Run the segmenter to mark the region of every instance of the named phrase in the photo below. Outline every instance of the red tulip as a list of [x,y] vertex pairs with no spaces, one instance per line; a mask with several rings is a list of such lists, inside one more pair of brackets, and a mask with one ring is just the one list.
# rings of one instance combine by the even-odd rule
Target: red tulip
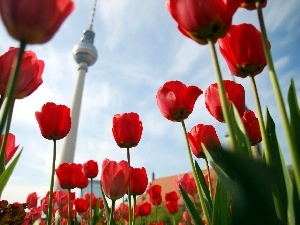
[[36,112],[35,115],[41,131],[42,136],[47,139],[52,140],[58,140],[64,138],[69,132],[71,128],[71,123],[70,110],[67,106],[63,105],[57,105],[54,103],[49,102],[45,104],[44,104],[41,110],[41,112]]
[[[256,8],[256,0],[244,0],[241,5],[242,8],[246,8],[248,10],[255,10]],[[264,7],[267,5],[267,0],[261,0],[260,3],[261,1],[261,6]]]
[[156,206],[161,204],[162,200],[161,191],[161,186],[159,185],[152,185],[148,188],[147,192],[149,196],[151,204]]
[[[38,59],[36,55],[33,51],[25,51],[22,58],[22,63],[17,86],[16,91],[14,97],[17,99],[21,99],[26,97],[33,93],[43,82],[42,78],[42,74],[44,69],[44,61]],[[6,52],[0,56],[0,95],[4,95],[13,69],[15,65],[14,62],[18,54],[19,49],[12,47]]]
[[64,189],[72,189],[78,187],[78,186],[80,183],[80,178],[82,171],[82,165],[73,163],[61,163],[55,171],[59,182],[60,187]]
[[176,186],[180,185],[185,191],[188,194],[192,196],[195,196],[197,193],[197,187],[194,178],[189,176],[190,175],[186,173],[181,177],[177,177],[177,179],[175,181],[177,185]]
[[178,212],[178,200],[179,198],[176,192],[177,191],[172,191],[170,192],[165,194],[165,198],[166,202],[165,205],[167,209],[169,212],[169,213],[173,214]]
[[[20,145],[16,146],[15,143],[15,135],[14,135],[10,133],[8,133],[8,134],[5,150],[5,164],[7,164],[12,158],[16,152],[19,146]],[[0,136],[0,146],[2,146],[4,135],[4,134]]]
[[184,221],[189,222],[191,222],[191,217],[188,211],[184,211],[182,215],[182,216],[184,220]]
[[138,206],[138,212],[139,216],[147,216],[151,214],[151,204],[147,202],[143,203]]
[[87,161],[87,162],[83,164],[83,171],[87,178],[95,178],[98,174],[99,170],[98,169],[98,163],[93,160],[91,160]]
[[[54,199],[58,206],[59,207],[61,208],[62,207],[67,204],[68,200],[68,191],[66,191],[58,190],[54,192]],[[74,198],[75,200],[75,195]]]
[[209,39],[216,42],[216,39],[224,36],[227,32],[231,24],[233,15],[240,5],[243,0],[209,0],[211,1],[203,0],[167,0],[166,2],[167,8],[171,14],[178,24],[179,30],[185,35],[200,44],[207,44]]
[[211,150],[220,149],[221,145],[218,137],[214,127],[211,125],[197,124],[199,125],[194,126],[188,134],[188,138],[191,149],[194,155],[198,158],[204,158],[205,156],[202,146],[203,143],[207,150]]
[[84,200],[86,199],[81,198],[77,198],[77,200],[76,198],[74,202],[75,208],[75,209],[78,213],[82,213],[87,211],[89,207],[88,201]]
[[240,77],[254,76],[262,72],[267,63],[264,52],[261,33],[251,24],[244,24],[246,23],[238,25],[232,25],[229,31],[226,36],[218,40],[220,51],[225,59],[230,70],[233,75]]
[[[68,219],[68,205],[65,205],[65,206],[59,209],[59,215],[63,218]],[[75,219],[75,215],[76,213],[74,209],[73,208],[73,202],[71,202],[70,207],[70,219],[73,220]],[[62,224],[64,224],[63,222]],[[67,224],[66,222],[65,224]]]
[[123,161],[118,162],[112,161],[105,159],[102,164],[101,184],[105,195],[112,200],[116,200],[124,196],[127,191],[129,182],[130,180],[130,168],[127,162],[123,160]]
[[29,216],[28,216],[33,224],[34,224],[35,221],[41,218],[42,214],[42,207],[40,206],[38,207],[34,207],[30,208]]
[[[82,170],[83,169],[78,169],[77,178],[77,183],[76,187],[82,189],[87,187],[89,183],[88,179]],[[82,165],[80,164],[78,164],[78,167],[82,168]]]
[[164,225],[164,223],[162,222],[150,222],[150,224],[148,225]]
[[179,81],[168,81],[161,87],[158,89],[156,97],[158,106],[162,115],[169,120],[174,121],[180,122],[187,118],[192,112],[196,101],[199,96],[203,93],[202,90],[195,86],[187,86]]
[[130,184],[131,194],[134,195],[140,195],[144,193],[147,187],[148,183],[148,179],[146,171],[144,167],[140,168],[136,168],[130,167]]
[[178,212],[178,202],[176,201],[167,201],[165,204],[166,207],[169,212],[169,213],[173,214]]
[[244,125],[245,129],[250,141],[251,145],[255,145],[261,142],[262,140],[259,124],[259,122],[255,115],[253,111],[249,110],[247,111],[245,111],[243,117],[242,116],[242,121]]
[[113,118],[113,126],[112,130],[114,138],[117,144],[120,148],[129,148],[137,146],[141,138],[143,127],[142,128],[142,123],[139,118],[139,114],[132,112],[131,113],[115,114]]
[[[103,200],[102,199],[99,199],[93,194],[95,193],[92,193],[92,209],[95,209],[97,204],[98,200],[100,201],[100,205],[99,207],[101,210],[101,207],[103,203]],[[90,204],[90,194],[91,193],[88,192],[84,193],[83,198],[88,201],[89,206]],[[101,204],[101,200],[102,200],[102,204]]]
[[172,191],[170,192],[165,194],[165,200],[168,201],[175,201],[173,202],[178,201],[179,198],[176,192],[177,191]]
[[[234,104],[238,111],[240,116],[242,117],[245,110],[245,91],[243,86],[233,81],[229,80],[224,80],[223,82],[225,90],[228,106],[231,102],[232,103]],[[223,122],[224,122],[224,118],[221,106],[217,83],[213,83],[215,84],[210,85],[206,91],[205,94],[205,101],[206,107],[213,117],[215,117],[218,121]]]
[[39,0],[0,0],[0,11],[2,19],[6,28],[11,36],[16,39],[31,44],[38,44],[47,42],[54,35],[68,15],[73,11],[74,7],[73,1],[69,0],[44,0],[42,4]]
[[28,203],[28,208],[30,209],[37,206],[38,198],[37,193],[35,192],[31,192],[33,193],[28,194],[26,201],[27,205]]
[[128,204],[126,204],[122,202],[123,203],[119,203],[121,204],[117,207],[116,212],[119,213],[120,217],[127,221],[129,220],[129,209]]

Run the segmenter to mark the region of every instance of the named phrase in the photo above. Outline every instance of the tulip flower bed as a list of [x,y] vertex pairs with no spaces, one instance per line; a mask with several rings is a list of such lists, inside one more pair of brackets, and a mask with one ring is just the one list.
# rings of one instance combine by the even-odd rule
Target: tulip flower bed
[[[201,45],[209,45],[216,74],[216,81],[205,90],[193,85],[188,85],[176,80],[168,81],[158,88],[156,95],[157,105],[163,117],[172,122],[181,123],[183,130],[183,142],[185,142],[193,177],[185,174],[175,180],[177,190],[161,195],[161,186],[149,183],[146,168],[135,168],[131,165],[130,150],[138,145],[142,137],[143,125],[138,114],[134,112],[116,114],[113,118],[112,133],[117,145],[127,151],[127,159],[117,162],[112,159],[105,159],[101,164],[101,175],[99,175],[98,162],[93,159],[81,164],[71,163],[56,164],[56,143],[67,136],[72,126],[70,108],[47,101],[35,115],[42,137],[53,142],[53,152],[51,176],[49,182],[49,192],[38,201],[37,193],[29,193],[26,203],[10,203],[5,200],[0,200],[0,224],[14,225],[19,224],[82,224],[110,224],[150,224],[241,225],[254,224],[291,225],[300,224],[300,112],[295,87],[292,80],[287,96],[288,108],[284,105],[283,98],[270,51],[271,43],[269,43],[263,17],[263,8],[267,6],[267,0],[166,0],[167,9],[178,24],[179,32]],[[42,75],[45,63],[37,58],[34,52],[25,49],[28,44],[42,44],[49,41],[74,8],[74,2],[70,0],[19,0],[0,0],[0,13],[5,26],[12,37],[20,42],[20,48],[10,48],[0,56],[1,131],[0,174],[0,195],[5,187],[22,152],[15,144],[15,137],[10,131],[15,99],[25,98],[35,91],[42,83]],[[275,130],[275,123],[268,111],[263,115],[255,79],[267,66],[292,162],[292,169],[289,171],[284,161]],[[196,100],[204,94],[206,110],[218,121],[227,125],[230,147],[222,146],[215,129],[211,124],[197,124],[188,132],[184,123],[193,111]],[[251,82],[256,109],[247,109],[244,86],[233,80],[223,80],[216,52],[217,45],[232,75],[247,79]],[[250,24],[242,24],[232,25],[232,17],[240,7],[257,11],[260,29]],[[96,196],[91,185],[91,190],[77,197],[74,189],[84,189],[98,177],[101,177],[99,184],[103,197]],[[203,174],[196,159],[204,160],[207,168],[207,174]],[[150,202],[137,202],[137,197],[146,193]],[[218,177],[217,181],[211,180],[210,167],[214,169]],[[263,152],[253,152],[253,148],[262,142]],[[54,176],[63,190],[54,191]],[[184,200],[184,208],[178,205],[179,196]],[[47,12],[47,16],[43,16],[42,12]]]

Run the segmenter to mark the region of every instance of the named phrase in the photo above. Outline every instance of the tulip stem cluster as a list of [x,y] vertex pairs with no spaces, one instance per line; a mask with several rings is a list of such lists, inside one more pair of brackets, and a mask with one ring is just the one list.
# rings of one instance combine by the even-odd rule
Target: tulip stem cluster
[[204,157],[204,159],[206,164],[207,172],[208,180],[209,192],[210,190],[211,199],[213,199],[213,194],[212,190],[211,177],[209,165],[208,161],[206,157]]
[[11,121],[11,118],[9,118],[9,114],[12,114],[13,109],[14,105],[14,95],[16,91],[17,86],[20,72],[21,70],[23,53],[24,53],[26,46],[26,42],[22,41],[20,41],[20,46],[18,54],[14,68],[12,71],[13,76],[10,76],[8,84],[5,92],[5,96],[4,97],[2,96],[3,100],[6,96],[7,97],[6,102],[4,105],[3,110],[1,106],[1,108],[0,132],[2,135],[5,125],[7,128],[5,134],[4,142],[2,143],[0,155],[0,174],[2,174],[5,169],[5,151],[7,136],[8,135]]
[[183,129],[184,135],[185,137],[187,150],[191,167],[192,167],[193,174],[195,178],[198,194],[202,210],[205,218],[208,223],[208,224],[212,224],[210,222],[210,218],[208,214],[207,208],[204,202],[204,199],[201,187],[199,180],[200,179],[196,179],[197,177],[197,175],[195,167],[192,156],[190,148],[190,146],[188,138],[187,131],[184,121],[181,122]]
[[47,220],[47,224],[50,225],[52,221],[52,209],[53,195],[54,179],[55,168],[56,154],[56,140],[53,140],[53,150],[52,167],[51,172],[50,185],[49,198],[48,211]]
[[229,110],[226,98],[225,90],[224,86],[221,72],[215,47],[213,40],[212,40],[208,38],[208,44],[209,44],[213,60],[213,62],[217,78],[217,85],[218,87],[221,104],[223,114],[225,122],[228,128],[229,136],[232,145],[232,149],[236,150],[237,145],[233,127],[229,116]]
[[259,123],[261,135],[262,135],[262,140],[264,148],[264,156],[266,160],[267,163],[270,163],[271,158],[271,154],[270,150],[268,137],[266,131],[265,125],[262,113],[260,101],[257,88],[256,82],[254,76],[250,75],[250,78],[254,95],[255,102],[257,110]]
[[260,0],[256,0],[256,5],[258,16],[260,26],[262,35],[264,49],[269,70],[269,75],[274,92],[275,96],[278,106],[282,121],[284,129],[286,135],[286,139],[288,144],[291,155],[292,160],[293,170],[295,174],[296,185],[299,193],[300,193],[300,153],[295,145],[294,136],[291,130],[289,122],[281,91],[277,77],[272,57],[270,50],[268,47],[268,41],[266,29],[263,16],[262,7]]

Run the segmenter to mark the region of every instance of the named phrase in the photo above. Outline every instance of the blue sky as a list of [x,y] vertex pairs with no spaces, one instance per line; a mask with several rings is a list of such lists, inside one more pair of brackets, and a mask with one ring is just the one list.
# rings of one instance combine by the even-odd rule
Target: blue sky
[[[162,117],[158,109],[155,96],[159,87],[169,80],[179,80],[188,85],[196,85],[204,91],[210,84],[215,83],[216,79],[208,46],[201,46],[181,34],[177,29],[177,25],[165,8],[165,1],[156,0],[146,1],[112,0],[98,0],[93,30],[96,34],[94,45],[98,51],[98,60],[89,70],[85,80],[85,84],[75,159],[75,163],[83,163],[90,159],[97,161],[100,168],[104,158],[118,161],[126,159],[126,149],[118,149],[111,132],[113,115],[125,112],[137,112],[142,120],[144,129],[140,144],[131,150],[131,164],[135,167],[145,167],[150,178],[153,171],[156,178],[190,171],[181,124],[172,122]],[[45,61],[44,82],[39,89],[26,99],[16,101],[11,132],[16,135],[16,142],[24,148],[20,161],[2,195],[2,199],[24,202],[28,193],[35,191],[43,197],[49,189],[49,183],[52,153],[52,142],[44,139],[41,135],[34,115],[35,111],[39,111],[44,103],[51,101],[71,107],[77,76],[77,66],[70,51],[81,39],[83,30],[88,28],[93,1],[75,0],[76,8],[52,39],[44,45],[31,45],[26,48],[36,52],[38,58]],[[264,13],[272,52],[279,80],[285,98],[291,77],[294,77],[298,96],[300,97],[299,61],[300,57],[300,32],[299,28],[300,20],[299,12],[300,4],[298,0],[269,1]],[[287,149],[276,104],[266,68],[256,79],[263,106],[267,105],[277,125],[278,135],[288,165],[291,161]],[[226,146],[226,126],[216,121],[205,108],[204,94],[197,100],[194,111],[186,121],[188,131],[198,123],[211,124],[215,126],[221,142]],[[233,20],[233,24],[244,23],[252,23],[259,29],[256,12],[239,9]],[[11,46],[17,47],[19,43],[9,37],[1,22],[0,24],[0,52],[4,52]],[[245,86],[247,106],[255,111],[254,101],[249,79],[236,78],[237,82]],[[224,79],[231,79],[230,72],[221,55],[219,58]],[[63,140],[58,142],[58,160],[61,151]],[[203,167],[203,162],[198,160]]]

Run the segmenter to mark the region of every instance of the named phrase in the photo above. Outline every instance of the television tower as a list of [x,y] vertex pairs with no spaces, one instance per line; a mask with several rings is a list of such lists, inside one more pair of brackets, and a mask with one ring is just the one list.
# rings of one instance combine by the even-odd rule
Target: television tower
[[[85,78],[89,66],[91,66],[96,62],[97,58],[97,51],[94,45],[93,45],[95,34],[93,31],[93,24],[95,15],[97,0],[94,0],[94,4],[90,21],[89,28],[83,32],[83,37],[80,43],[74,46],[72,53],[74,58],[78,65],[78,75],[76,87],[71,110],[71,118],[72,122],[71,129],[64,141],[60,160],[57,165],[64,162],[73,163],[74,159],[78,127],[81,104]],[[55,190],[61,189],[56,178],[55,186]]]

